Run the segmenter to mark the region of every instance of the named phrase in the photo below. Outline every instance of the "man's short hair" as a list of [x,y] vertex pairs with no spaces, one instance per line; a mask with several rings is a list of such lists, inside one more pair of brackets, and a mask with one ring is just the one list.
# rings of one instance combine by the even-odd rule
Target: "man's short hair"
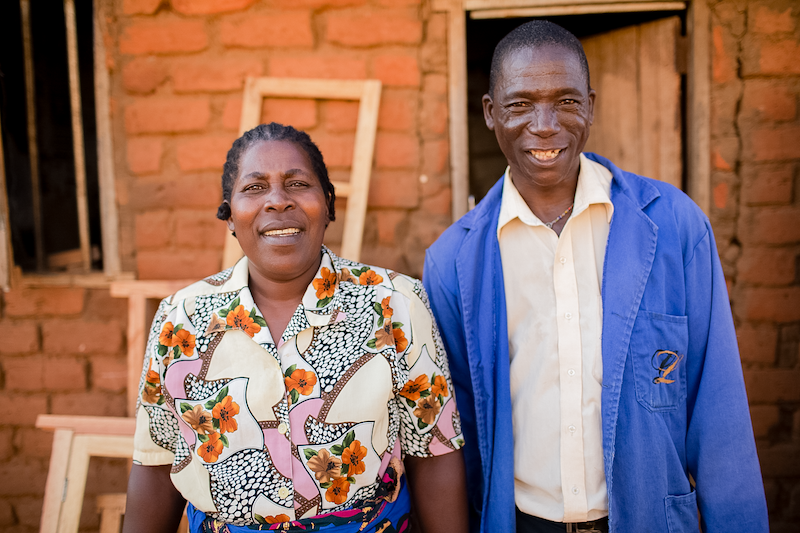
[[571,32],[556,24],[546,20],[537,20],[530,21],[519,26],[506,35],[496,46],[492,58],[489,80],[489,95],[492,96],[496,81],[500,74],[504,60],[510,53],[522,49],[533,48],[549,45],[561,46],[574,53],[578,58],[587,82],[587,87],[591,88],[588,62],[583,48],[579,40]]

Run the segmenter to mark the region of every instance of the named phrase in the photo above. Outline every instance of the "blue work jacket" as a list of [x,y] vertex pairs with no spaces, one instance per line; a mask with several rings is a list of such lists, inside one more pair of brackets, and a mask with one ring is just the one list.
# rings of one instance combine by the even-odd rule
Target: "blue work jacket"
[[[686,195],[670,185],[622,171],[602,156],[585,154],[612,171],[611,198],[614,208],[606,250],[601,292],[603,307],[602,353],[603,363],[602,423],[604,467],[608,493],[610,530],[617,532],[698,532],[698,510],[703,531],[768,532],[767,510],[725,280],[708,219]],[[503,272],[496,230],[502,195],[502,179],[475,208],[447,230],[427,252],[423,280],[448,353],[466,444],[464,448],[473,531],[511,532],[515,530],[513,440],[509,378],[509,352]],[[675,353],[678,362],[668,375],[670,383],[658,380],[664,349]]]

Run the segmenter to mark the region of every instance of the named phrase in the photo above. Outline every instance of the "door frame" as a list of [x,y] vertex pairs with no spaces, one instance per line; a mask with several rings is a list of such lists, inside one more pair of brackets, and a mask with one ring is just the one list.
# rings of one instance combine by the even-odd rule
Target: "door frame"
[[678,8],[681,3],[685,5],[687,13],[688,58],[687,73],[686,161],[687,173],[686,192],[707,215],[710,208],[711,171],[710,164],[710,17],[708,4],[702,0],[691,0],[687,2],[668,2],[653,0],[633,2],[606,2],[602,0],[568,0],[565,4],[555,5],[559,0],[432,0],[433,12],[446,12],[448,17],[448,92],[451,190],[451,211],[454,222],[468,211],[469,175],[467,94],[466,20],[467,12],[475,13],[474,18],[496,18],[518,16],[545,16],[587,13],[636,12]]

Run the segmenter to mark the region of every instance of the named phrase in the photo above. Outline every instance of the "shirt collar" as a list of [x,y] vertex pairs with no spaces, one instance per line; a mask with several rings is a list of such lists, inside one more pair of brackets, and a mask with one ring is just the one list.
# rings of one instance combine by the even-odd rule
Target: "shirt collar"
[[[610,223],[614,208],[610,198],[612,175],[610,171],[600,164],[590,160],[580,153],[580,168],[574,202],[572,217],[577,216],[591,205],[597,204],[606,206],[607,221]],[[498,238],[503,227],[516,218],[527,225],[532,226],[545,226],[543,222],[532,212],[512,181],[510,167],[505,170],[500,212],[498,220],[497,233]]]

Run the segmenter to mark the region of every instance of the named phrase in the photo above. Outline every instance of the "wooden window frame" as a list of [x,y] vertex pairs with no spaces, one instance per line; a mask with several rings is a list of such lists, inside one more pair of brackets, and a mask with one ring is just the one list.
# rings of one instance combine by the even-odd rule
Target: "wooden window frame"
[[[113,279],[130,278],[133,274],[122,274],[121,269],[118,234],[119,223],[116,203],[112,129],[110,111],[110,85],[104,37],[107,32],[105,14],[108,8],[108,0],[94,1],[93,25],[94,29],[93,55],[95,108],[97,136],[98,182],[100,202],[101,236],[103,259],[103,271],[91,271],[91,264],[88,219],[88,205],[85,181],[84,140],[81,109],[74,0],[63,0],[66,25],[68,65],[76,180],[76,192],[78,203],[81,262],[85,272],[75,273],[23,273],[14,263],[10,234],[10,219],[5,180],[5,170],[2,149],[0,145],[0,237],[0,289],[7,290],[11,287],[49,285],[78,285],[90,287],[106,287]],[[30,0],[19,0],[22,13],[24,47],[26,51],[26,78],[32,78],[29,23]],[[38,180],[35,146],[35,127],[29,118],[29,141],[35,147],[32,156],[32,180]],[[33,93],[28,89],[29,116]],[[41,269],[43,261],[41,251],[37,254]],[[33,79],[26,79],[26,86],[30,87]]]
[[633,12],[660,10],[674,10],[684,4],[687,10],[687,32],[689,43],[687,78],[686,156],[687,174],[686,192],[707,215],[710,209],[711,185],[710,146],[710,17],[708,5],[701,0],[682,2],[647,0],[632,2],[610,2],[604,0],[505,0],[433,0],[433,11],[446,12],[448,16],[448,81],[451,190],[452,194],[451,209],[454,222],[468,211],[469,181],[466,40],[466,14],[470,13],[471,18],[498,18],[524,16],[546,16],[590,13]]

